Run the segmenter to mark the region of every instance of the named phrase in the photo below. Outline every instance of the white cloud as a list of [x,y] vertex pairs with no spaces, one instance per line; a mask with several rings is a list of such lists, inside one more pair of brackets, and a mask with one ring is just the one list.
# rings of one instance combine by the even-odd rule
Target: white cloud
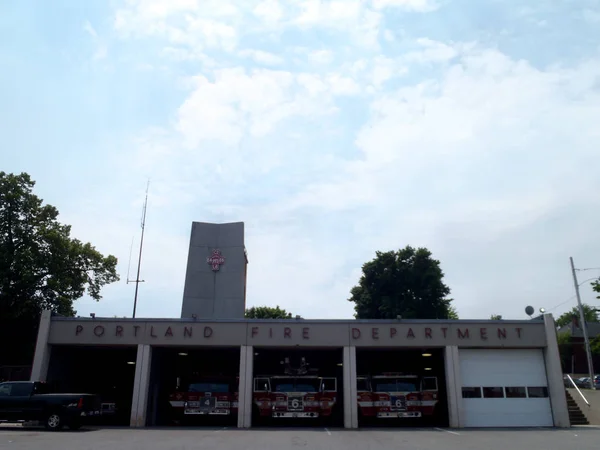
[[459,46],[458,49],[453,46],[429,39],[425,38],[421,38],[416,41],[422,48],[422,50],[409,52],[403,58],[408,62],[417,62],[421,63],[432,62],[444,62],[456,57],[460,51],[464,50],[460,47],[469,47],[467,46]]
[[390,7],[397,7],[419,12],[428,12],[436,10],[439,6],[437,2],[433,0],[372,0],[373,6],[377,9],[382,9]]
[[317,64],[327,64],[331,63],[333,58],[333,54],[331,50],[325,50],[317,50],[309,52],[308,57],[310,63]]
[[275,66],[283,64],[284,60],[283,58],[279,56],[269,52],[258,50],[249,49],[240,51],[241,56],[250,58],[259,64],[263,64]]
[[204,140],[217,140],[230,145],[237,145],[246,132],[255,137],[266,136],[276,124],[294,115],[307,116],[325,114],[329,112],[326,99],[312,97],[306,98],[303,91],[295,89],[298,85],[307,87],[300,76],[297,83],[293,74],[286,71],[254,70],[247,74],[243,69],[222,69],[215,72],[215,81],[211,82],[205,76],[197,76],[195,89],[178,110],[177,128],[182,134],[188,147],[196,147]]
[[278,22],[282,19],[283,15],[283,10],[279,1],[277,0],[264,0],[259,3],[253,10],[254,15],[260,18],[265,22],[270,24],[274,24]]
[[[557,188],[572,175],[576,160],[566,164],[561,156],[566,151],[560,143],[570,139],[580,158],[591,156],[594,151],[591,136],[599,135],[594,120],[600,113],[600,92],[594,89],[593,79],[600,75],[600,63],[585,64],[574,70],[540,71],[525,63],[512,60],[493,50],[474,49],[446,71],[442,80],[426,82],[381,95],[371,106],[371,118],[358,134],[356,142],[362,153],[362,158],[345,164],[343,171],[332,180],[311,185],[293,201],[287,203],[287,208],[303,208],[317,206],[327,210],[343,210],[363,205],[373,212],[366,220],[370,222],[409,200],[400,198],[410,195],[412,188],[426,181],[429,193],[419,192],[420,199],[438,193],[429,199],[432,208],[431,223],[458,222],[473,225],[482,217],[493,226],[485,231],[487,238],[506,233],[512,228],[523,226],[568,200],[569,194]],[[502,167],[506,174],[503,178],[494,167]],[[397,236],[397,229],[391,225],[389,232]],[[555,184],[544,184],[543,180],[554,180]],[[400,207],[399,217],[407,217]],[[536,215],[528,219],[528,210]],[[511,208],[516,214],[506,214]]]
[[101,60],[106,58],[108,54],[108,50],[107,46],[100,38],[97,32],[94,28],[89,21],[85,20],[83,28],[91,37],[96,46],[95,52],[91,58],[96,61]]

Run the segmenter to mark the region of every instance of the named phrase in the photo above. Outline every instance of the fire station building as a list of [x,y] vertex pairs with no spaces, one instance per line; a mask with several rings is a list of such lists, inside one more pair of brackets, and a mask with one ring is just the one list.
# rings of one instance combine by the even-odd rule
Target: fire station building
[[[570,426],[553,316],[546,314],[542,320],[478,320],[307,320],[300,318],[281,320],[244,320],[247,263],[243,223],[215,224],[193,222],[191,236],[181,318],[167,319],[66,318],[45,312],[41,319],[31,379],[53,383],[60,389],[99,394],[107,404],[116,405],[115,421],[137,427],[174,424],[172,409],[194,403],[181,396],[197,381],[208,376],[232,380],[234,395],[230,400],[231,410],[220,410],[233,427],[248,428],[260,424],[266,404],[273,426],[299,416],[310,427],[314,409],[305,407],[319,404],[319,391],[329,403],[330,425],[356,428],[383,421],[390,426],[420,425],[421,407],[434,407],[431,425],[457,427],[566,427]],[[285,367],[300,364],[307,366],[306,377],[328,381],[318,385],[308,402],[302,399],[287,411]],[[381,392],[406,390],[410,393],[382,394]],[[403,380],[413,387],[396,387]]]

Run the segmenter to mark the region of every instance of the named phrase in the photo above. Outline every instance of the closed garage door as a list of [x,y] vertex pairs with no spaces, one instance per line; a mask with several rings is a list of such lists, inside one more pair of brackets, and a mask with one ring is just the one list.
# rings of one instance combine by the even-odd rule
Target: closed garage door
[[464,349],[459,351],[460,359],[460,371],[462,383],[462,407],[460,413],[464,427],[513,427],[552,426],[553,422],[547,384],[543,354],[541,350],[472,350]]

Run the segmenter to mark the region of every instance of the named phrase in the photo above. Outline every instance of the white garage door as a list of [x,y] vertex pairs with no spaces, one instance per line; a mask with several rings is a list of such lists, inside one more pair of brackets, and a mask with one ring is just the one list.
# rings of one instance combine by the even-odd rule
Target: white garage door
[[460,414],[465,427],[512,427],[553,426],[553,422],[543,355],[542,350],[473,350],[463,349],[458,351],[460,356],[460,371],[462,383],[462,406]]

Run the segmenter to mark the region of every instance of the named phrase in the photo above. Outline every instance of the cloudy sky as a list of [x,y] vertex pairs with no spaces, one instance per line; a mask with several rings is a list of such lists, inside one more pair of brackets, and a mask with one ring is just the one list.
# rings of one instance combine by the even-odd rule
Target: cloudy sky
[[[151,179],[138,316],[177,317],[180,312],[191,221],[245,221],[249,260],[248,305],[279,305],[307,318],[351,318],[353,305],[346,301],[364,262],[373,258],[375,251],[426,245],[440,261],[461,318],[488,318],[493,312],[509,318],[525,318],[524,307],[529,304],[561,313],[575,305],[568,256],[581,268],[600,267],[600,0],[236,0],[23,0],[0,3],[0,169],[11,172],[28,171],[37,182],[36,193],[61,211],[61,220],[72,225],[73,236],[93,243],[101,252],[117,255],[122,281],[106,288],[100,304],[84,299],[75,305],[81,315],[130,316],[134,287],[125,283],[132,237],[135,256],[146,180]],[[583,300],[599,305],[587,281],[582,286]],[[600,274],[598,269],[579,273],[581,281]]]

